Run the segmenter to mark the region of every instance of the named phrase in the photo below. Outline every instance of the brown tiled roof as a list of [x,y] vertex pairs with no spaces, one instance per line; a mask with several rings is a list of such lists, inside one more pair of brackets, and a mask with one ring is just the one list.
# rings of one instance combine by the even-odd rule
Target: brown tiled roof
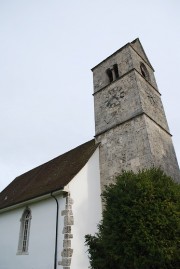
[[73,149],[66,153],[55,158],[48,162],[37,167],[14,179],[0,194],[0,209],[4,208],[23,202],[27,200],[47,194],[53,191],[59,190],[69,183],[78,172],[82,169],[94,152],[98,146],[94,139]]

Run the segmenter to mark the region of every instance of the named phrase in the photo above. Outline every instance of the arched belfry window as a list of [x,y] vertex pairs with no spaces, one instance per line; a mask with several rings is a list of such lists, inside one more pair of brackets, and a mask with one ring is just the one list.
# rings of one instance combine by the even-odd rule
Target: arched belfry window
[[109,79],[109,83],[111,83],[113,80],[113,74],[111,69],[109,67],[106,71],[107,74]]
[[143,65],[145,64],[141,62],[140,65],[141,73],[143,77],[149,81],[150,81],[150,78],[149,73],[145,65]]
[[116,64],[115,63],[112,67],[107,69],[106,71],[107,77],[108,75],[109,83],[110,83],[114,81],[119,78],[119,76],[118,65]]
[[119,77],[118,65],[116,63],[115,65],[114,63],[113,68],[115,74],[115,78],[118,79]]
[[23,213],[22,215],[20,229],[19,240],[18,249],[18,253],[21,254],[27,254],[28,252],[29,239],[30,229],[30,224],[32,216],[31,217],[31,212],[29,208],[26,208]]

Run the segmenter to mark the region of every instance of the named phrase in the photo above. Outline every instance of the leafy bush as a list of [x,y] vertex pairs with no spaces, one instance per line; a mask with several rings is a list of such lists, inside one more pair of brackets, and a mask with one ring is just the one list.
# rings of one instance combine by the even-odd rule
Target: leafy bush
[[108,185],[102,195],[105,208],[103,212],[103,218],[101,222],[98,226],[98,232],[94,236],[90,235],[84,236],[88,247],[91,269],[161,269],[180,268],[179,236],[180,228],[180,186],[176,183],[159,169],[152,168],[152,169],[140,171],[138,174],[131,172],[123,172],[116,180],[115,184]]

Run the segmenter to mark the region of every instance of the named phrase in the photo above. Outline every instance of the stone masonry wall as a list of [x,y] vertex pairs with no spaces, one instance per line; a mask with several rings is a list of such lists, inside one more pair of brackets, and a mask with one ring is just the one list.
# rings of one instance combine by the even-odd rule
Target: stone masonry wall
[[96,135],[101,133],[116,125],[121,123],[138,114],[142,112],[141,102],[136,80],[135,71],[133,70],[125,76],[116,81],[94,95],[95,101],[94,103],[95,107],[95,123]]
[[[103,61],[93,69],[94,91],[94,96],[96,141],[100,144],[100,162],[101,184],[102,189],[113,180],[116,175],[120,174],[122,170],[132,170],[136,172],[140,169],[149,168],[154,166],[163,168],[166,173],[172,176],[177,180],[180,180],[180,173],[166,118],[154,75],[154,71],[145,54],[138,39],[132,43],[128,44]],[[119,76],[113,77],[113,81],[108,75],[107,70],[111,70],[110,73],[114,72],[114,65],[118,65]]]
[[122,76],[129,71],[133,69],[133,64],[129,48],[127,46],[122,49],[121,53],[118,53],[114,54],[109,58],[101,63],[98,67],[93,70],[93,74],[94,92],[96,92],[98,91],[109,84],[109,82],[108,78],[106,74],[106,70],[111,66],[112,66],[117,63],[118,64],[119,74],[121,76]]
[[115,176],[119,175],[123,170],[132,170],[138,172],[139,169],[146,168],[153,166],[154,162],[151,152],[150,144],[148,140],[148,136],[145,121],[145,115],[141,115],[102,134],[96,137],[96,141],[100,142],[100,161],[101,183],[101,188],[110,183],[114,180]]
[[137,54],[135,50],[134,51],[130,45],[129,50],[130,48],[130,53],[132,60],[132,67],[136,69],[139,73],[140,74],[141,74],[140,63],[141,62],[143,62],[145,65],[148,71],[150,77],[150,81],[149,82],[152,86],[153,87],[158,91],[158,87],[156,81],[153,70],[152,69],[143,59],[139,54]]
[[66,196],[66,203],[65,208],[61,213],[62,216],[64,216],[64,225],[62,233],[64,234],[63,247],[63,249],[61,253],[62,259],[58,264],[62,266],[63,268],[64,269],[70,269],[71,261],[73,253],[73,249],[71,247],[71,239],[73,238],[73,234],[71,232],[71,227],[74,223],[74,219],[72,209],[73,200],[72,199],[70,196],[70,194],[69,192]]
[[144,112],[150,117],[158,124],[167,131],[169,132],[169,129],[165,114],[160,94],[148,83],[145,80],[140,74],[136,72],[136,79],[138,87],[138,90],[140,95],[142,110]]
[[147,117],[145,118],[148,136],[148,140],[150,145],[151,151],[154,161],[154,166],[156,167],[160,167],[165,171],[167,175],[171,176],[174,180],[179,181],[180,179],[180,173],[176,156],[175,151],[173,145],[171,136],[167,133],[160,127],[153,122]]

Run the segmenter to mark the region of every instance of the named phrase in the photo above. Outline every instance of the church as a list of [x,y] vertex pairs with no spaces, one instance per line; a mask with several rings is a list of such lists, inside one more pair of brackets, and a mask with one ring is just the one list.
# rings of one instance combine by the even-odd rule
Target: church
[[105,185],[111,183],[122,170],[132,170],[136,172],[140,169],[153,167],[160,167],[176,181],[180,181],[180,173],[174,149],[159,90],[154,75],[154,70],[138,38],[118,50],[91,69],[93,73],[95,122],[95,137],[91,140],[15,178],[0,194],[0,269],[87,269],[89,265],[87,249],[84,243],[86,234],[94,234],[97,230],[97,225],[101,219],[102,210],[101,195]]

